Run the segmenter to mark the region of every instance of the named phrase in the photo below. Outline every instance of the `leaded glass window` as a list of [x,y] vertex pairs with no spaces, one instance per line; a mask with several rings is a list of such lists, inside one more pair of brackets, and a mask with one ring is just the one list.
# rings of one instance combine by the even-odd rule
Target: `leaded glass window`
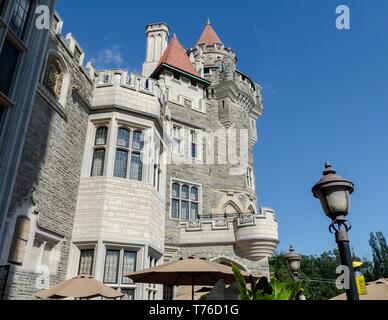
[[187,221],[190,220],[195,220],[199,219],[199,187],[185,183],[173,182],[171,190],[171,219],[179,219]]
[[132,130],[122,127],[118,129],[117,138],[117,145],[115,163],[114,176],[121,178],[128,178],[132,180],[142,181],[143,177],[143,170],[142,151],[144,147],[144,137],[143,133],[137,130],[133,131]]
[[128,274],[136,271],[136,265],[137,253],[135,252],[128,251],[124,251],[123,256],[122,278],[122,283],[125,284],[134,284],[133,280],[128,277],[124,276]]
[[116,250],[107,250],[106,253],[105,263],[104,278],[104,283],[113,284],[117,284],[118,282],[119,261],[120,259],[120,251]]
[[105,154],[105,149],[95,149],[94,151],[92,169],[91,176],[103,176],[104,172]]
[[27,20],[31,4],[31,0],[15,0],[11,19],[10,24],[11,29],[21,38],[22,37],[24,33]]
[[92,249],[88,249],[90,250],[82,250],[81,249],[80,254],[79,271],[78,274],[81,275],[92,275],[93,270],[93,266],[94,250]]
[[107,127],[99,127],[98,129],[97,127],[96,134],[95,145],[98,146],[102,145],[106,145],[107,141],[108,129]]
[[116,153],[115,166],[114,171],[114,175],[115,177],[126,178],[127,173],[128,155],[128,151],[122,150],[117,150]]
[[143,166],[142,162],[141,155],[136,153],[132,153],[131,159],[130,172],[130,179],[141,181],[142,181],[142,172]]
[[129,147],[129,143],[130,133],[128,129],[124,128],[119,128],[118,131],[117,146],[119,146],[127,148]]

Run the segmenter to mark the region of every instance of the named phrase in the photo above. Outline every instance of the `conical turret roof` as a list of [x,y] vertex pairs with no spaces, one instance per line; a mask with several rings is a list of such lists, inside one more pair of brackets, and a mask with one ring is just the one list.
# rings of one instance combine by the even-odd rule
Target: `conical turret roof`
[[222,45],[223,43],[219,37],[214,30],[211,24],[209,18],[208,21],[200,37],[197,42],[196,46],[202,45],[204,44],[209,45],[220,44]]

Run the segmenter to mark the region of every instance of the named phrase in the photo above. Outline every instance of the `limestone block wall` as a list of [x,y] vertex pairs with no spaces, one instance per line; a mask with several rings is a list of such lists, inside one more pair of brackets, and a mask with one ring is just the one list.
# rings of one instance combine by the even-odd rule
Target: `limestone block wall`
[[84,177],[81,181],[79,192],[77,210],[74,226],[73,237],[73,242],[89,242],[99,240],[110,241],[120,243],[147,243],[159,252],[163,252],[164,248],[164,200],[161,194],[155,190],[153,186],[146,182],[141,182],[111,177]]

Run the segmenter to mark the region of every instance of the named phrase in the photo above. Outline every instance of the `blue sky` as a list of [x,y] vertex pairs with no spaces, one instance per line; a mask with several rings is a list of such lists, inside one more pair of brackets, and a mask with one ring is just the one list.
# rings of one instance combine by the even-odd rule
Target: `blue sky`
[[[145,55],[145,25],[151,22],[166,21],[185,47],[193,47],[208,18],[225,44],[235,50],[239,59],[239,68],[252,76],[264,89],[265,114],[258,122],[260,140],[255,149],[257,185],[260,205],[276,208],[280,229],[280,250],[287,250],[291,242],[302,254],[317,254],[336,247],[334,237],[328,233],[329,220],[323,215],[317,200],[312,197],[311,187],[320,178],[325,160],[329,160],[340,174],[354,181],[356,190],[352,197],[352,208],[349,217],[354,226],[350,234],[351,242],[359,256],[370,256],[368,241],[370,232],[383,231],[388,238],[388,58],[387,18],[388,0],[365,1],[303,0],[272,0],[240,1],[235,6],[229,1],[209,1],[202,6],[182,1],[127,1],[59,0],[57,9],[65,21],[64,32],[74,33],[87,55],[87,60],[93,59],[101,67],[123,67],[139,72]],[[351,30],[341,32],[335,28],[336,7],[342,4],[349,5],[351,14]]]

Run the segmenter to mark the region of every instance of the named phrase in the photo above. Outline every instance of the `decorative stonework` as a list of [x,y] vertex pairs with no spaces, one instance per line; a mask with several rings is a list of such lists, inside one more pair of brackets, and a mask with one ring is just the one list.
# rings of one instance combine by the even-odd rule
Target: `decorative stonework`
[[61,63],[57,57],[51,56],[50,56],[47,64],[46,71],[44,79],[44,84],[47,89],[58,99],[60,98],[63,87],[64,79],[64,71]]

